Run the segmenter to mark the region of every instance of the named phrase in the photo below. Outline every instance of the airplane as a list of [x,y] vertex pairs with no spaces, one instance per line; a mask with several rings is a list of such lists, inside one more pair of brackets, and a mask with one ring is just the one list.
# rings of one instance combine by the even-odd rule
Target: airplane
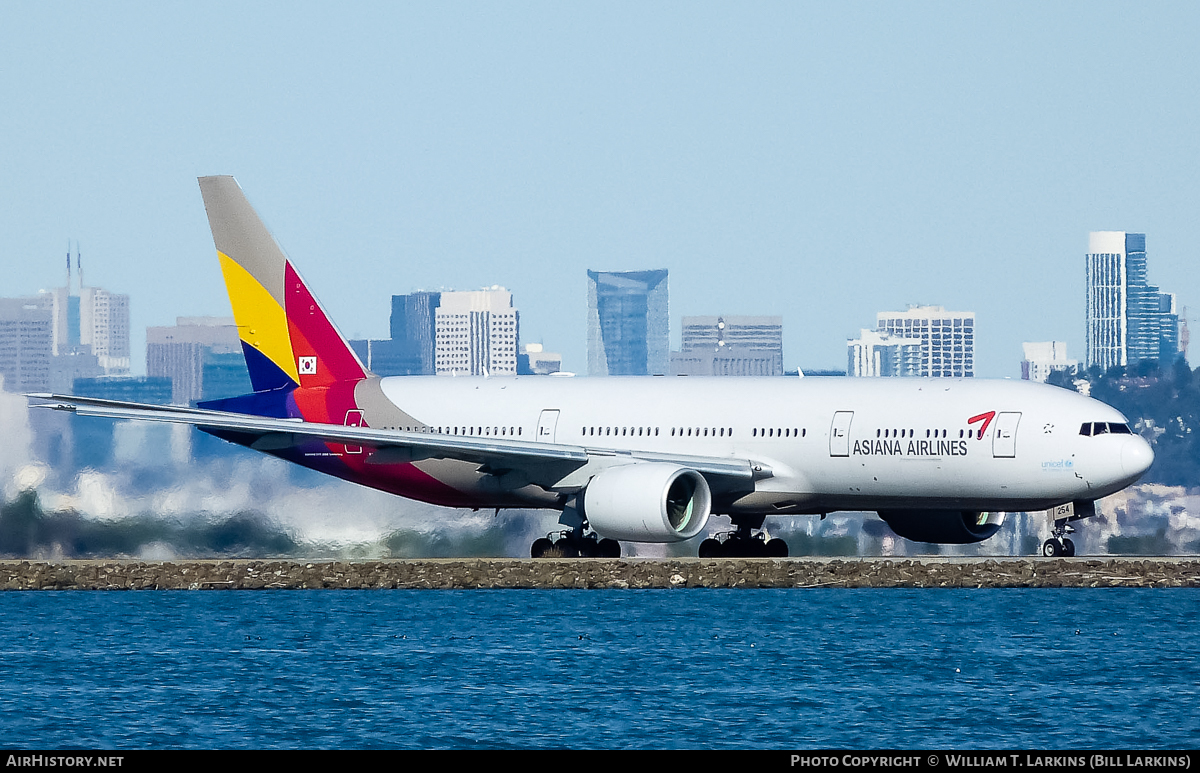
[[1070,522],[1095,514],[1095,501],[1133,484],[1152,464],[1153,451],[1116,409],[1060,387],[1021,381],[935,378],[776,377],[772,378],[481,376],[376,376],[365,368],[230,176],[198,178],[254,392],[183,408],[49,394],[30,395],[48,407],[87,416],[179,423],[333,476],[404,497],[453,508],[531,508],[558,511],[562,529],[532,543],[530,557],[620,557],[621,541],[671,543],[700,536],[714,513],[729,516],[734,530],[700,542],[700,557],[787,557],[788,545],[762,530],[770,515],[824,515],[837,511],[875,511],[900,537],[924,543],[963,544],[987,540],[1001,528],[1005,513],[1055,509],[1052,534],[1041,548],[1045,556],[1074,555]]

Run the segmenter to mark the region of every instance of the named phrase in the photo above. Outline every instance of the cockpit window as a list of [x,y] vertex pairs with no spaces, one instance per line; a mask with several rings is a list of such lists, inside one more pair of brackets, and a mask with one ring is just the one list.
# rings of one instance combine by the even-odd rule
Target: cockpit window
[[1111,422],[1091,422],[1082,424],[1080,434],[1084,436],[1092,436],[1112,433],[1113,434],[1133,434],[1131,430],[1127,424]]

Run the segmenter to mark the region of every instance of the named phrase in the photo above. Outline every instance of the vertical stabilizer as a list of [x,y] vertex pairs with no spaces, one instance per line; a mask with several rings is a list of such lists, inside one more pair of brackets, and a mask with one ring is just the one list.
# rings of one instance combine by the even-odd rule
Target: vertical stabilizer
[[362,380],[368,373],[336,328],[250,205],[235,179],[230,176],[199,177],[200,187],[252,383],[255,392],[302,387],[318,387],[340,382]]

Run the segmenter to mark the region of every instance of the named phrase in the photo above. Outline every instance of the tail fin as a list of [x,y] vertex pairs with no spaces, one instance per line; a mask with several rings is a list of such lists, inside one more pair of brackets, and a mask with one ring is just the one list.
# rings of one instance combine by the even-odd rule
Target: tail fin
[[367,377],[367,371],[321,307],[245,197],[235,179],[229,175],[198,178],[254,392],[326,386],[335,382],[357,381]]

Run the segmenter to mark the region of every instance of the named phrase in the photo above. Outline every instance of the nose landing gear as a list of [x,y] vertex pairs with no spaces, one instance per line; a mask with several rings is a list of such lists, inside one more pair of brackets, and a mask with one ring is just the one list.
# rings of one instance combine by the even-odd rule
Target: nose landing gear
[[1070,522],[1096,515],[1095,502],[1090,500],[1074,502],[1051,509],[1048,514],[1052,524],[1051,537],[1042,544],[1041,555],[1047,557],[1072,557],[1076,555],[1075,545],[1066,535],[1076,533]]
[[1064,522],[1060,525],[1056,522],[1052,537],[1044,542],[1042,546],[1042,555],[1046,557],[1075,557],[1075,546],[1072,540],[1064,536],[1069,533],[1074,533],[1075,529]]

